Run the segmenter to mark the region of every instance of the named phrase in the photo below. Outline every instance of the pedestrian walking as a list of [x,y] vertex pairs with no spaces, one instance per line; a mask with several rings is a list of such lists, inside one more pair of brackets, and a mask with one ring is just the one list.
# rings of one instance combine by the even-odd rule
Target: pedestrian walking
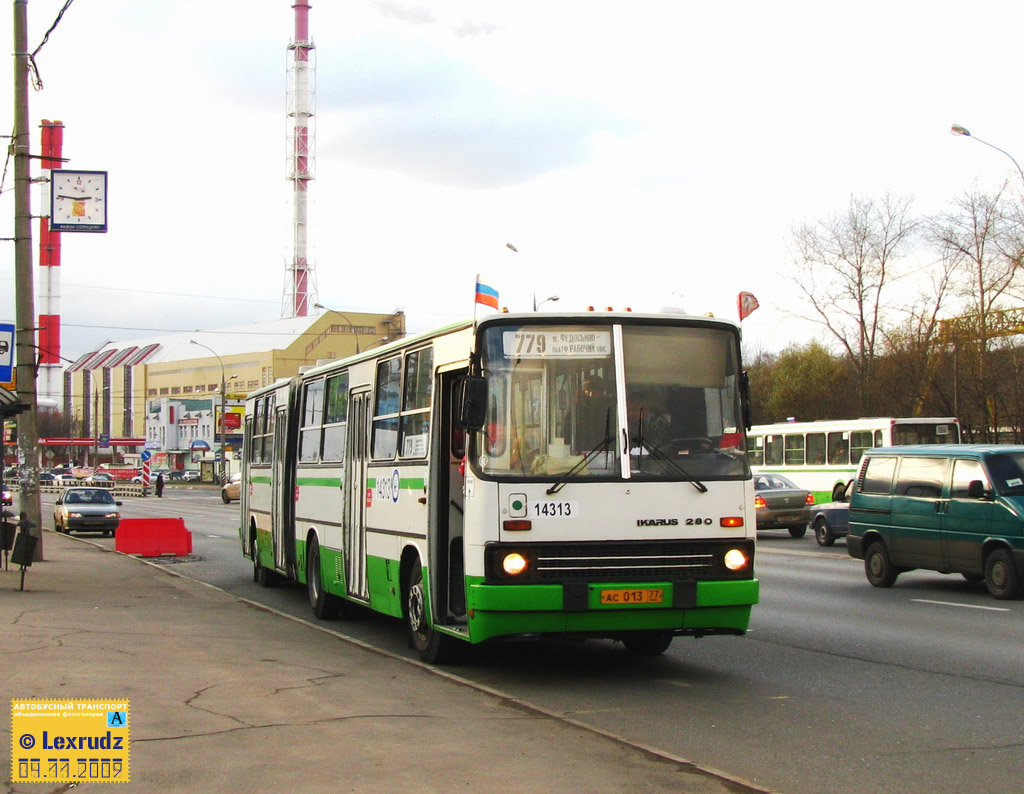
[[155,492],[157,497],[162,497],[164,486],[164,479],[162,473],[158,473],[155,483]]

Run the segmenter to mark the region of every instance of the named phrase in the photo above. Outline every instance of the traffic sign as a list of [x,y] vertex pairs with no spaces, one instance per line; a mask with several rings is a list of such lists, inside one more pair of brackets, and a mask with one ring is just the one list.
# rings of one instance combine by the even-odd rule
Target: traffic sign
[[13,375],[15,344],[15,324],[0,323],[0,383],[7,383],[13,381]]
[[144,449],[140,455],[140,457],[143,462],[150,461],[152,457],[152,452],[148,449]]

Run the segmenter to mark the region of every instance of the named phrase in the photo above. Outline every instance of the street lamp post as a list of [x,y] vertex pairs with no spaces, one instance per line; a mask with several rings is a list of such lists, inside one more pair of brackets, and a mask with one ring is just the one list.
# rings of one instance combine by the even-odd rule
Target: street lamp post
[[359,343],[358,334],[352,322],[345,314],[318,303],[313,303],[314,308],[332,312],[343,318],[349,326],[353,334],[355,341],[355,351],[357,355],[361,352]]
[[226,386],[225,369],[223,361],[219,355],[211,348],[194,340],[190,340],[190,344],[201,347],[212,353],[217,359],[220,364],[222,375],[220,389],[220,480],[222,483],[226,482],[226,423],[225,419],[226,403]]
[[560,298],[556,295],[550,296],[538,302],[536,298],[536,294],[534,291],[533,298],[533,310],[536,311],[546,302],[557,302]]
[[952,124],[950,131],[951,135],[969,137],[1007,156],[1013,163],[1017,169],[1022,179],[1022,184],[1024,184],[1024,170],[1013,156],[1006,151],[990,143],[972,135],[969,130],[958,124]]

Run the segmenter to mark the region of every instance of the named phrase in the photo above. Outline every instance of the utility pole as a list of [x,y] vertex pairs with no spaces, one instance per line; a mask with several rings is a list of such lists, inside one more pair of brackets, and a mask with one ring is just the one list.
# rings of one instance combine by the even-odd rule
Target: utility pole
[[34,304],[31,220],[31,170],[28,96],[29,74],[29,56],[27,41],[27,0],[14,0],[14,131],[13,150],[14,160],[15,224],[16,356],[17,390],[20,401],[28,407],[18,416],[18,453],[20,466],[21,510],[32,525],[31,534],[36,537],[35,558],[42,559],[43,553],[39,483],[38,422],[38,405],[36,379],[35,308]]

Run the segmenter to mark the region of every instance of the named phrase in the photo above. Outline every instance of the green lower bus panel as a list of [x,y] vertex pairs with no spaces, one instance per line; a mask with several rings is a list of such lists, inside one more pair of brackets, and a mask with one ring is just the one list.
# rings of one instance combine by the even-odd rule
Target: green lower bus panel
[[[589,586],[586,609],[582,611],[565,611],[561,585],[486,585],[477,577],[468,584],[471,641],[478,642],[503,635],[571,632],[594,633],[660,629],[713,630],[741,633],[747,631],[752,607],[759,599],[759,584],[756,580],[697,582],[695,605],[682,608],[672,607],[672,584],[658,583],[617,585],[610,583]],[[601,604],[601,592],[620,588],[632,592],[654,588],[662,589],[663,600],[659,603]]]
[[367,571],[370,602],[370,607],[374,610],[395,617],[402,617],[401,588],[398,562],[381,557],[367,556]]

